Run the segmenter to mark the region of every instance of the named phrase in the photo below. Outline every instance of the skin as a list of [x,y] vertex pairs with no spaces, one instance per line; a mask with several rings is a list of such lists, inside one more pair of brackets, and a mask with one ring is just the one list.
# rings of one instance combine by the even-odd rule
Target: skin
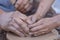
[[[15,3],[15,8],[21,12],[24,13],[28,10],[26,9],[30,9],[29,1],[27,0],[17,0],[16,5]],[[15,1],[16,0],[14,0],[14,1]]]
[[38,36],[49,32],[55,28],[59,26],[60,26],[60,17],[59,19],[60,15],[56,15],[56,16],[49,18],[44,18],[35,23],[31,25],[28,26],[31,28],[30,32],[31,30],[32,34],[35,34],[33,35]]
[[[11,21],[10,24],[10,26],[7,25],[7,27],[1,26],[1,29],[5,30],[6,32],[7,30],[12,32],[18,35],[19,36],[27,36],[29,35],[25,34],[29,32],[29,28],[27,27],[27,23],[23,21],[27,20],[25,19],[28,17],[23,14],[18,12],[12,12],[9,14],[5,14],[7,13],[3,11],[3,13],[1,9],[2,14],[10,15],[11,13],[15,13],[13,17],[15,21]],[[25,5],[20,3],[22,2],[22,0],[18,0],[15,5],[16,8],[20,6],[21,5]],[[15,4],[13,3],[17,0],[11,0],[12,4]],[[25,4],[26,2],[27,0],[24,2]],[[17,5],[19,6],[16,6]],[[22,7],[23,6],[21,6],[21,7]],[[4,17],[4,16],[3,15],[3,17]],[[11,27],[11,25],[12,25],[12,26]]]
[[[38,10],[36,12],[35,14],[28,17],[27,22],[28,24],[30,24],[30,25],[32,24],[36,26],[32,26],[33,28],[31,28],[31,26],[28,26],[29,28],[31,28],[32,33],[35,35],[35,34],[38,34],[38,35],[36,35],[36,36],[40,35],[40,33],[42,34],[50,32],[51,30],[55,28],[55,24],[54,23],[56,22],[53,19],[55,18],[45,18],[45,19],[41,19],[41,18],[43,18],[46,13],[49,10],[53,2],[54,2],[54,0],[41,0],[40,4],[39,4]],[[42,30],[44,31],[45,30],[46,32],[43,32],[42,31],[40,32],[40,30],[38,30],[38,28],[41,29],[41,28],[38,27],[43,26]],[[49,23],[47,24],[45,21],[50,21],[51,23]],[[50,24],[53,26],[52,28],[50,27]],[[40,20],[39,19],[41,19],[42,22],[39,22]],[[39,20],[37,23],[36,20]],[[43,29],[44,28],[46,27],[46,29]],[[49,28],[51,29],[48,31]],[[39,25],[41,23],[42,25]],[[52,22],[51,20],[53,20]],[[36,22],[35,24],[34,22]],[[49,26],[48,28],[47,26]],[[36,30],[38,30],[37,32]],[[43,24],[42,24],[43,21]],[[47,25],[47,26],[44,26]],[[37,28],[34,27],[37,27]],[[44,21],[44,20],[46,20]],[[53,23],[51,24],[51,23]],[[36,29],[34,30],[34,29]],[[31,19],[32,19],[32,20]],[[34,24],[33,23],[34,23]],[[38,24],[39,23],[39,24]],[[48,25],[49,24],[49,25]],[[53,25],[52,24],[53,24]],[[38,25],[38,26],[37,25]]]
[[38,20],[44,17],[47,12],[50,8],[52,4],[54,1],[55,0],[41,0],[38,8],[36,12],[33,16],[29,17],[27,21],[29,24],[32,24],[36,22],[36,20]]
[[[12,19],[16,21],[12,21],[11,22],[9,27],[8,24],[6,28],[5,25],[1,26],[1,29],[5,30],[6,32],[7,30],[12,32],[18,35],[19,36],[27,36],[29,35],[25,34],[29,32],[29,28],[27,27],[27,23],[25,21],[27,18],[27,16],[26,16],[20,12],[12,12],[10,13],[9,11],[10,14],[7,14],[8,13],[3,11],[3,13],[1,9],[2,14],[6,14],[7,15],[6,16],[11,14],[11,13],[15,13],[14,14],[13,18],[15,19]],[[20,4],[23,5],[25,4],[21,4],[22,0],[18,0],[15,5],[16,8],[20,6]],[[12,4],[15,4],[13,3],[17,0],[11,0]],[[27,1],[23,2],[26,3],[26,2]],[[4,15],[3,18],[5,18]],[[17,5],[19,6],[16,6]],[[1,16],[1,18],[2,18],[2,17]],[[11,27],[11,25],[12,25],[12,26]]]
[[[27,17],[21,13],[17,11],[16,12],[10,12],[9,14],[6,12],[5,11],[2,15],[1,13],[1,17],[0,20],[1,18],[0,25],[1,23],[1,28],[6,31],[10,31],[16,34],[18,34],[16,35],[23,37],[21,36],[25,36],[27,35],[25,34],[29,32],[29,28],[27,27],[27,23],[25,23],[22,19],[26,20]],[[7,22],[11,17],[13,17],[11,21],[10,20],[9,25],[8,27]],[[14,13],[14,15],[12,14]],[[7,20],[5,20],[6,18]],[[10,16],[11,15],[13,16]],[[2,24],[2,22],[3,22],[3,23]],[[8,18],[9,18],[9,19],[8,19]]]
[[[54,0],[40,0],[39,6],[36,12],[34,15],[30,16],[27,18],[27,21],[29,24],[31,24],[37,21],[35,21],[40,19],[43,18],[44,16],[50,8],[53,2],[54,2]],[[23,9],[25,9],[26,6],[26,9],[28,9],[30,6],[27,4],[26,3],[28,2],[28,0],[26,0],[23,2],[23,0],[19,0],[16,2],[15,7],[18,8],[21,11],[22,10],[23,13],[24,13]],[[23,9],[20,9],[20,8],[23,8]],[[15,0],[14,0],[15,1]],[[26,4],[26,5],[25,4]],[[25,6],[24,6],[25,5]]]
[[[25,19],[25,15],[23,15],[21,16],[22,13],[20,15],[15,14],[15,16],[12,17],[14,18],[15,21],[13,21],[11,22],[9,27],[7,26],[6,29],[4,29],[4,27],[0,27],[5,30],[7,29],[8,30],[15,33],[16,34],[20,36],[25,36],[27,31],[29,33],[29,28],[32,28],[30,30],[32,32],[32,34],[34,34],[35,35],[36,34],[36,36],[40,35],[40,32],[41,34],[47,33],[56,27],[55,26],[57,26],[57,24],[56,25],[54,24],[55,22],[53,19],[55,18],[43,18],[43,17],[49,9],[54,0],[41,0],[41,3],[39,4],[38,10],[36,12],[34,15],[32,15],[27,18],[27,15]],[[23,3],[24,0],[19,0],[16,2],[15,7],[16,7],[16,10],[18,8],[19,10],[24,10],[20,8],[25,8],[24,4],[25,5],[25,3],[27,3],[27,0]],[[29,8],[29,6],[26,7],[27,10]],[[46,23],[48,21],[50,22],[48,24]],[[54,26],[51,28],[50,25]],[[18,13],[18,12],[15,12],[15,13]],[[35,21],[38,20],[38,22]],[[43,18],[42,20],[41,18]],[[52,19],[53,21],[51,21]],[[28,24],[30,24],[29,26]],[[41,23],[42,25],[40,25]],[[48,29],[50,30],[48,31]],[[41,32],[40,30],[42,30]],[[32,26],[35,25],[35,26]],[[40,20],[41,19],[41,21]],[[27,24],[27,23],[29,23]],[[40,23],[38,24],[38,23]],[[48,24],[50,24],[48,25]],[[28,25],[28,27],[27,26]],[[41,26],[43,26],[41,27]],[[28,28],[28,27],[30,27]],[[44,28],[46,28],[44,29]],[[39,30],[37,31],[37,30]],[[43,31],[45,31],[43,32]],[[39,34],[37,35],[37,34]],[[24,11],[23,11],[24,12]],[[32,20],[31,19],[32,19]],[[59,20],[59,19],[58,19]],[[40,22],[39,22],[40,21]],[[42,22],[41,22],[42,21]],[[35,23],[36,22],[36,23]],[[34,24],[33,24],[34,23]],[[43,24],[42,24],[43,23]],[[46,23],[46,24],[45,23]],[[52,24],[51,24],[52,23]],[[53,25],[52,25],[53,24]],[[54,25],[55,25],[55,26]],[[21,29],[22,28],[22,29]],[[21,29],[21,30],[20,29]]]

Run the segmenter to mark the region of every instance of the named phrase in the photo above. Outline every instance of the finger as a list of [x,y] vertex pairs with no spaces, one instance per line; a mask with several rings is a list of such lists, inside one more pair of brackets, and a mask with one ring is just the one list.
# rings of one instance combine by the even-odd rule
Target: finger
[[27,18],[27,16],[21,13],[18,14],[21,16],[19,16],[21,19],[26,20]]
[[22,28],[18,27],[18,25],[14,24],[13,25],[18,31],[23,33],[25,35],[23,36],[28,36],[28,34],[23,31]]
[[18,5],[22,5],[20,4],[24,1],[22,0],[17,0],[16,4],[15,5],[16,9],[17,8],[20,6]]
[[45,29],[43,29],[36,32],[33,32],[34,36],[37,36],[45,34],[49,32],[50,32],[47,28]]
[[23,33],[23,31],[19,25],[13,21],[9,23],[11,24],[10,25],[17,29],[18,30]]
[[24,7],[27,9],[31,8],[32,6],[33,0],[29,0],[31,1],[28,1],[26,6]]
[[28,2],[24,8],[27,10],[25,11],[29,11],[31,9],[32,5],[31,6]]
[[29,16],[26,21],[27,21],[27,22],[29,25],[32,24],[32,18],[31,20],[32,16]]
[[30,26],[31,25],[35,23],[36,22],[36,18],[34,17],[32,16],[34,15],[32,15],[28,17],[27,22]]
[[27,18],[28,17],[20,12],[16,11],[14,17],[18,17],[22,19],[22,20],[26,20]]
[[46,25],[42,25],[32,28],[31,29],[32,33],[33,32],[46,28],[47,28]]
[[[30,6],[28,3],[21,8],[19,8],[20,11],[24,13],[28,11],[27,10]],[[29,7],[28,8],[28,6],[29,6]],[[26,9],[26,7],[27,7],[27,8]]]
[[22,2],[18,7],[18,8],[20,11],[23,6],[24,0]]
[[[53,25],[55,23],[45,23],[39,26],[37,26],[33,28],[31,28],[31,31],[35,31],[47,28],[53,29],[54,27],[56,25]],[[52,25],[54,26],[52,28],[51,24]]]
[[34,36],[38,36],[43,35],[46,33],[44,32],[40,32],[36,34],[34,34]]
[[10,27],[9,25],[8,30],[16,34],[21,37],[24,37],[24,34],[23,33],[19,31],[15,28],[11,26]]
[[48,28],[44,28],[46,29],[43,29],[33,32],[35,34],[42,32],[44,32],[48,31]]
[[32,22],[34,23],[38,20],[37,19],[33,14],[32,18]]
[[14,18],[16,23],[19,25],[20,25],[20,26],[27,34],[29,31],[29,27],[28,29],[27,24],[20,19],[18,18]]
[[24,2],[23,1],[19,8],[21,11],[23,9],[28,2],[28,0],[23,0]]
[[25,5],[25,9],[27,9],[27,11],[33,6],[31,5],[33,2],[33,0],[29,0],[31,1],[27,2],[26,7]]
[[30,2],[28,0],[27,2],[23,7],[25,8],[21,8],[21,11],[24,13],[30,10],[32,6]]
[[34,34],[34,36],[38,36],[46,34],[52,31],[47,31],[45,32],[40,32],[36,34]]
[[19,24],[17,24],[13,22],[14,23],[9,23],[20,32],[21,32],[25,35],[23,36],[30,36],[28,34],[24,32],[22,28],[17,25]]
[[40,25],[44,25],[44,22],[41,20],[40,20],[35,23],[31,25],[29,25],[29,28],[32,28]]

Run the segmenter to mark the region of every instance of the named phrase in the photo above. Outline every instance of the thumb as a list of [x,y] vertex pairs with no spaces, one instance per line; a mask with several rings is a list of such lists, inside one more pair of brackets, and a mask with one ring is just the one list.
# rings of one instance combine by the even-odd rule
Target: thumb
[[33,16],[32,19],[31,19],[34,24],[37,20],[36,17]]
[[36,22],[36,18],[33,16],[29,16],[27,20],[27,23],[30,25]]

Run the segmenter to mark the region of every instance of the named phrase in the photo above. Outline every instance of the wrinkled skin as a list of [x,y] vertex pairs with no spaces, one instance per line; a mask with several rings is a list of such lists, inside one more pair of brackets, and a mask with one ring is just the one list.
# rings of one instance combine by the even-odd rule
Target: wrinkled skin
[[33,35],[34,33],[34,36],[38,36],[42,34],[48,33],[49,32],[55,28],[59,26],[60,26],[60,20],[59,22],[60,18],[59,19],[60,15],[57,15],[57,16],[50,18],[44,18],[35,23],[31,25],[29,25],[29,28],[32,30],[30,30]]
[[7,31],[9,31],[13,32],[18,35],[21,36],[25,36],[27,32],[28,33],[29,32],[29,28],[27,27],[27,23],[26,23],[22,20],[26,20],[27,16],[26,16],[21,13],[17,11],[15,12],[10,12],[9,14],[7,13],[3,13],[1,16],[0,14],[1,18],[0,17],[1,22],[0,20],[1,28]]
[[17,0],[16,5],[15,3],[15,8],[21,12],[24,13],[31,8],[31,5],[29,4],[29,0]]
[[[27,16],[26,16],[23,14],[17,11],[18,12],[10,12],[10,14],[5,13],[2,15],[0,15],[1,19],[0,17],[1,22],[0,20],[1,28],[7,31],[10,31],[20,36],[21,37],[35,35],[33,36],[38,36],[42,34],[48,33],[49,32],[55,28],[60,25],[60,17],[59,19],[60,15],[55,16],[50,18],[43,18],[37,21],[36,23],[30,25],[24,20],[27,20]],[[11,18],[13,20],[8,20]],[[5,19],[4,20],[4,18],[5,18]]]
[[[54,21],[54,18],[43,18],[44,15],[45,15],[46,12],[48,11],[48,9],[50,8],[50,6],[52,3],[53,0],[52,1],[50,0],[49,1],[47,0],[47,4],[46,1],[43,0],[39,6],[39,10],[35,13],[35,15],[32,15],[27,17],[26,15],[23,14],[21,12],[11,12],[9,14],[8,13],[5,13],[2,15],[0,20],[2,21],[0,23],[1,24],[1,28],[7,31],[10,31],[22,37],[24,37],[24,36],[29,36],[31,32],[31,35],[33,34],[33,35],[38,36],[38,35],[44,34],[49,32],[56,27],[55,26],[59,25],[56,23],[56,21]],[[16,2],[15,7],[16,7],[16,9],[22,11],[24,13],[24,9],[29,9],[29,4],[26,4],[28,2],[28,0],[19,0]],[[43,6],[43,8],[40,7],[40,6]],[[45,8],[47,8],[47,11],[45,11],[46,10]],[[48,4],[48,2],[50,2],[50,4]],[[25,4],[28,6],[24,6]],[[44,2],[44,5],[43,5],[43,2]],[[45,3],[46,3],[46,6],[45,6]],[[42,11],[39,11],[41,9]],[[37,19],[38,21],[36,22]],[[49,5],[48,7],[47,5]],[[41,19],[42,17],[43,19]],[[6,18],[4,19],[4,18]],[[5,20],[5,19],[7,19]],[[51,20],[53,20],[51,21]],[[37,35],[37,34],[39,34]],[[51,2],[50,1],[51,1]],[[43,8],[44,8],[44,9]],[[14,13],[14,14],[13,14]],[[12,20],[11,20],[12,19]],[[59,20],[59,19],[58,19]],[[56,24],[55,23],[56,23]]]

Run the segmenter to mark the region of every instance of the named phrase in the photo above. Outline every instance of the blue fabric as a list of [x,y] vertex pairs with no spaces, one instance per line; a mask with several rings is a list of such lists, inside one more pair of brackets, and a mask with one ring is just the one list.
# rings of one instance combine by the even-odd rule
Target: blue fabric
[[52,6],[52,7],[58,15],[59,13],[60,15],[60,0],[55,0],[55,1]]
[[15,11],[15,9],[14,5],[11,5],[13,4],[9,1],[11,0],[0,0],[0,9],[1,9],[7,12],[14,11]]

